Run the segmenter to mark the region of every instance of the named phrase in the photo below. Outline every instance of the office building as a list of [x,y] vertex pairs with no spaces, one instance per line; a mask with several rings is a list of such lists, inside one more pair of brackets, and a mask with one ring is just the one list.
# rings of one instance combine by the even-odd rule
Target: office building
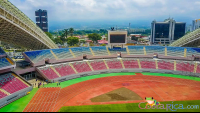
[[156,20],[154,20],[151,24],[151,34],[150,43],[153,44],[169,44],[185,35],[186,29],[186,23],[182,22],[176,22],[175,20],[168,18],[170,19],[165,19],[164,22],[156,22]]
[[39,9],[40,10],[35,11],[36,22],[36,26],[37,24],[44,32],[48,32],[49,31],[48,28],[48,19],[47,10],[43,10]]
[[200,19],[195,19],[197,20],[193,20],[192,23],[192,31],[196,30],[196,29],[200,28]]

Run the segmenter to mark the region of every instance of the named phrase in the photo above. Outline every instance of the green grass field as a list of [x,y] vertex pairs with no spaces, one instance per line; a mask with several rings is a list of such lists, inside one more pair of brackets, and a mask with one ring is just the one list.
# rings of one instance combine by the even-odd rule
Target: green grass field
[[[177,101],[173,102],[173,103],[169,101],[170,102],[162,102],[160,103],[164,105],[164,107],[160,106],[156,107],[159,109],[154,108],[156,109],[151,108],[149,109],[140,109],[139,106],[139,103],[133,103],[119,104],[101,105],[97,105],[79,106],[71,106],[63,107],[58,111],[61,112],[175,112],[170,110],[176,110],[176,112],[196,112],[200,112],[200,108],[199,110],[200,102],[200,100],[196,100],[194,101]],[[147,103],[142,103],[140,106],[141,108],[145,108],[145,104]],[[175,106],[175,108],[172,108],[172,106],[174,107],[175,104],[179,104]],[[171,106],[166,104],[174,104]],[[187,109],[187,106],[189,108],[193,108],[193,109]],[[190,105],[198,105],[199,106],[192,106]],[[165,108],[166,109],[161,109],[161,108]],[[165,107],[168,106],[170,107]],[[181,109],[184,108],[186,109]],[[182,106],[183,104],[183,108]]]
[[[29,95],[23,97],[15,101],[0,109],[0,112],[22,112],[28,104],[35,94],[37,92],[38,88],[34,88]],[[57,83],[52,83],[51,85],[51,83],[44,86],[45,87],[59,87],[63,88],[77,83],[89,80],[103,77],[114,76],[132,75],[135,75],[135,73],[110,73],[108,74],[102,74],[90,76],[83,77],[70,80],[62,82],[61,85],[57,86]],[[179,78],[192,80],[199,81],[200,81],[200,78],[187,76],[179,75],[168,74],[154,73],[143,73],[141,74],[146,75],[161,76],[170,77]],[[128,107],[131,106],[131,107],[135,104],[130,104],[130,105],[128,104],[127,106],[123,105],[122,105],[121,109],[124,106],[124,107]],[[115,106],[120,106],[118,105],[117,105]],[[131,110],[129,109],[128,109],[126,110]],[[200,101],[198,101],[199,102],[200,104]],[[186,102],[185,100],[184,102]],[[118,109],[117,111],[119,111]]]

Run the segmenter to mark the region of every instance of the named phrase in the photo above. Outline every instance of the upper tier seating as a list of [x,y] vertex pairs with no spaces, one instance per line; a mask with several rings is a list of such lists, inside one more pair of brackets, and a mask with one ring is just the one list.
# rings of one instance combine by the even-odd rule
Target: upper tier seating
[[122,48],[124,49],[109,49],[110,54],[118,54],[116,53],[120,52],[124,54],[127,54],[126,48]]
[[117,59],[109,59],[111,60],[106,60],[107,66],[108,64],[109,69],[122,69],[123,68],[121,62]]
[[123,63],[126,69],[127,68],[139,68],[139,67],[137,59],[122,59]]
[[170,70],[174,70],[174,61],[167,61],[163,60],[159,60],[157,61],[158,67],[158,69]]
[[101,70],[106,70],[107,68],[104,62],[102,61],[104,60],[93,60],[95,61],[91,61],[90,64],[92,67],[94,71]]
[[184,57],[184,48],[180,47],[167,47],[167,56],[175,56]]
[[60,49],[52,49],[53,53],[59,58],[57,59],[63,59],[74,58],[72,54],[70,52],[68,48],[64,48]]
[[11,66],[11,65],[6,58],[0,58],[0,68],[4,67]]
[[42,73],[49,79],[54,79],[60,77],[49,67],[41,67],[43,68],[39,68]]
[[165,47],[163,46],[145,46],[147,56],[148,54],[152,54],[156,53],[161,55],[165,55]]
[[197,55],[200,56],[200,48],[188,48],[190,47],[186,48],[187,50],[187,56]]
[[85,62],[76,62],[72,64],[74,65],[73,66],[77,71],[79,73],[85,72],[92,71],[88,64]]
[[58,73],[62,76],[65,76],[75,74],[75,72],[70,65],[66,64],[61,64],[53,66]]
[[98,47],[91,47],[92,50],[95,56],[99,56],[108,55],[108,52],[106,46],[102,46]]
[[20,80],[12,75],[12,73],[10,73],[6,74],[0,75],[0,88],[1,88],[10,93],[11,93],[11,94],[21,90],[28,87],[26,84],[25,84]]
[[131,55],[144,55],[144,46],[128,46],[130,56]]
[[25,52],[26,55],[34,62],[38,62],[43,60],[47,58],[50,59],[55,59],[55,58],[50,51],[51,50],[40,50],[38,51],[33,51]]
[[156,69],[156,65],[154,60],[141,59],[140,61],[141,67],[141,68],[146,69]]
[[89,47],[77,47],[73,48],[70,48],[76,57],[82,56],[83,54],[92,55],[92,54]]
[[0,47],[0,55],[5,55],[5,53]]

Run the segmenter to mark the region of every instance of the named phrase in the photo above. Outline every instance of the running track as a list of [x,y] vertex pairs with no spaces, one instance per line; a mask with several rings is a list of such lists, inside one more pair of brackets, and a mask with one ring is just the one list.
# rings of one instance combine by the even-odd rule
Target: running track
[[[40,88],[29,103],[24,110],[24,112],[56,112],[63,106],[69,106],[86,105],[109,104],[126,103],[145,102],[145,100],[135,101],[101,102],[96,102],[94,103],[90,101],[90,99],[97,96],[111,91],[123,87],[125,87],[133,91],[143,98],[148,97],[154,97],[158,101],[162,102],[163,101],[170,101],[193,100],[200,100],[200,82],[191,80],[176,78],[169,77],[153,76],[142,75],[140,72],[135,75],[131,75],[115,76],[99,78],[86,81],[82,82],[63,88]],[[129,86],[123,86],[122,83],[129,83]]]

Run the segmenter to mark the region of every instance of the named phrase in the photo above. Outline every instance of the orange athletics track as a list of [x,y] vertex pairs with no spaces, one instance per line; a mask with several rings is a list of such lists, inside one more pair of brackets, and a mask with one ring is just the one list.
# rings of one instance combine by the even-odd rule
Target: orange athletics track
[[[135,75],[131,75],[115,76],[99,78],[86,81],[75,84],[61,89],[59,88],[42,88],[38,90],[38,91],[24,110],[24,112],[38,112],[43,111],[56,112],[63,106],[71,106],[88,105],[109,104],[128,103],[132,103],[145,102],[145,100],[133,101],[128,101],[106,102],[91,102],[90,99],[95,97],[109,92],[119,88],[124,87],[135,92],[144,99],[146,97],[154,97],[158,102],[167,101],[196,100],[200,100],[200,82],[191,80],[177,78],[158,76],[152,76],[142,75],[140,72]],[[129,85],[124,86],[123,83],[128,83]]]

